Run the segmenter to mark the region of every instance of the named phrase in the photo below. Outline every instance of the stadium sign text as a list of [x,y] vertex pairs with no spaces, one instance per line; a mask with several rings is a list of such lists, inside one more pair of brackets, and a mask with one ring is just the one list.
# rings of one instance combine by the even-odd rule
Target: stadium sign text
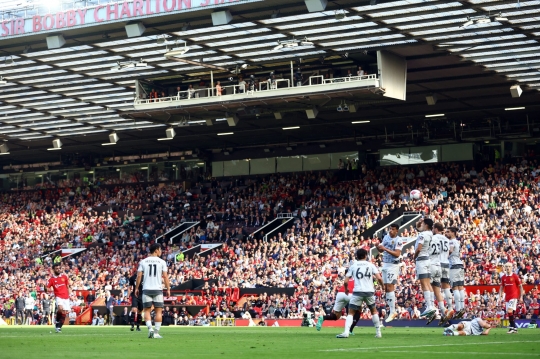
[[100,24],[109,22],[126,21],[148,17],[193,10],[199,8],[210,7],[214,8],[234,5],[234,3],[239,4],[243,2],[256,2],[261,0],[130,0],[122,2],[99,5],[92,7],[82,8],[41,15],[36,15],[30,18],[19,18],[0,21],[0,38],[13,36],[30,35],[42,32],[52,32],[66,29]]

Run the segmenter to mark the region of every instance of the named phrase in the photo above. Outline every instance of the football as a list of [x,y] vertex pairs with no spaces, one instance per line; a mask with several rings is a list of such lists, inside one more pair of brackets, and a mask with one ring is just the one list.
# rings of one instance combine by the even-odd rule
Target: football
[[422,196],[422,192],[416,189],[410,192],[410,198],[414,200],[417,200],[421,198]]

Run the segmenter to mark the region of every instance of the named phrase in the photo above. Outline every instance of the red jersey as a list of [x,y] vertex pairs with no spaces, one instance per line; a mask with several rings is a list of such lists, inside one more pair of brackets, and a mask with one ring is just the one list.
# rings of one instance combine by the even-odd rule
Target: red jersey
[[509,302],[508,301],[512,299],[519,299],[520,295],[520,291],[519,286],[521,284],[521,280],[517,274],[514,273],[510,275],[503,274],[501,278],[501,285],[503,286],[505,295],[505,301]]
[[57,277],[54,276],[49,279],[47,286],[47,288],[54,287],[54,293],[55,297],[65,299],[69,299],[69,293],[68,288],[69,282],[68,277],[64,274],[61,275]]
[[[355,284],[354,283],[354,279],[350,279],[348,283],[348,289],[351,294],[352,292]],[[338,292],[345,292],[344,286],[341,286],[338,290]]]

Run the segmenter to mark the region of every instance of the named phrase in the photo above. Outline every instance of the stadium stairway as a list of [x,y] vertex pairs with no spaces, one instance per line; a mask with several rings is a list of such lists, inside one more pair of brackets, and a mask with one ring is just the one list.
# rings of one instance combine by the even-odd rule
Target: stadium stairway
[[[98,298],[88,306],[81,314],[77,316],[76,321],[76,325],[87,325],[91,323],[92,321],[93,310],[93,306],[97,305],[98,306],[104,305],[106,299],[102,298]],[[68,318],[66,318],[67,322],[64,324],[68,324]]]

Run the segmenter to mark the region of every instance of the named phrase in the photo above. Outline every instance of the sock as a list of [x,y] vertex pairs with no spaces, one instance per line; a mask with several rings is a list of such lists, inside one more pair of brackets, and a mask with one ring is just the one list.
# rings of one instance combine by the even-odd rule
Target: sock
[[465,309],[465,303],[466,293],[464,288],[463,290],[459,291],[461,292],[460,295],[460,302],[461,300],[460,305],[461,309]]
[[389,305],[390,314],[393,314],[395,311],[395,292],[387,292],[386,295],[386,300],[388,307]]
[[431,300],[431,292],[429,291],[425,291],[423,292],[424,296],[426,309],[432,308],[433,304]]
[[379,316],[378,314],[374,314],[372,317],[372,321],[377,332],[380,330],[380,323]]
[[453,306],[452,301],[452,295],[449,288],[445,288],[444,290],[443,288],[444,296],[444,297],[447,303],[447,306],[448,310],[452,310]]
[[349,330],[353,322],[353,316],[349,314],[348,314],[346,318],[345,325],[345,333],[349,334]]
[[160,327],[161,329],[161,325],[162,323],[160,322],[155,322],[155,329],[156,333],[159,333]]
[[349,330],[350,333],[352,333],[358,322],[360,318],[360,313],[358,310],[353,317],[353,321],[351,326]]
[[444,304],[444,301],[440,301],[439,303],[438,301],[439,311],[440,309],[441,316],[445,314],[446,308]]
[[152,322],[151,320],[147,320],[146,323],[147,328],[150,330],[152,329]]
[[135,321],[137,328],[139,328],[142,321],[142,315],[140,315],[137,313],[136,312],[136,317]]
[[58,328],[60,328],[61,329],[64,324],[66,317],[66,315],[62,313],[60,316],[60,322],[58,324]]
[[337,318],[336,314],[332,312],[331,314],[323,316],[324,320],[337,320]]
[[514,314],[512,313],[513,314],[509,314],[509,327],[514,328],[516,328],[516,326],[514,318]]
[[455,306],[456,311],[460,311],[461,309],[461,301],[460,299],[461,295],[460,291],[456,289],[453,293],[454,294],[454,298]]
[[130,318],[130,322],[128,323],[130,323],[132,328],[133,328],[135,320],[135,316],[136,316],[134,312],[131,312],[129,318]]
[[60,311],[59,310],[56,314],[56,320],[55,327],[59,329],[61,328],[61,324],[62,320],[61,322],[62,315]]

